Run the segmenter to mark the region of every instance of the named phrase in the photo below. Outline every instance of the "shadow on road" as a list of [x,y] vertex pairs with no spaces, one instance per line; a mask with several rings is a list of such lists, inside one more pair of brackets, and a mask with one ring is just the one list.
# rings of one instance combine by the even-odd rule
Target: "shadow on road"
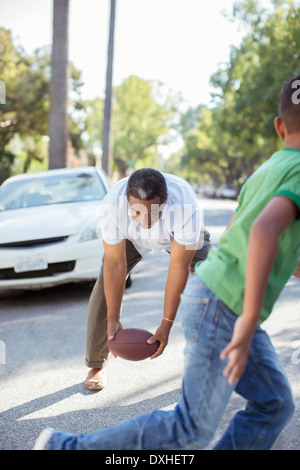
[[94,282],[73,283],[63,284],[58,286],[40,289],[38,290],[10,290],[0,289],[0,306],[8,304],[12,302],[16,305],[19,303],[36,303],[43,299],[44,303],[55,302],[58,300],[68,302],[75,297],[78,299],[88,298],[93,288]]
[[[140,400],[136,399],[136,393],[132,396],[126,393],[126,403],[120,404],[120,400],[113,400],[106,406],[87,408],[82,408],[78,410],[71,409],[55,416],[39,417],[35,415],[41,411],[60,402],[78,395],[86,396],[95,393],[84,389],[82,382],[35,399],[12,408],[1,414],[0,424],[1,438],[0,449],[28,450],[32,448],[37,437],[43,428],[50,426],[55,429],[65,430],[69,432],[87,434],[99,428],[117,424],[122,421],[135,417],[138,409],[140,414],[145,414],[157,409],[168,407],[178,402],[180,393],[180,389],[175,389],[168,392],[157,395],[153,397]],[[12,432],[8,433],[4,430],[8,427]],[[127,403],[131,398],[134,402],[130,404]],[[30,434],[27,432],[30,428]],[[20,436],[19,440],[16,436]],[[27,436],[25,440],[23,436]]]

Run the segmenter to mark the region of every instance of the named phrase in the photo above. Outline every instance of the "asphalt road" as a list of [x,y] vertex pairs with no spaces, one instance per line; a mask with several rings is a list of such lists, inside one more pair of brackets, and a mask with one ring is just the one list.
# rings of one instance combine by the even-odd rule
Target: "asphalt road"
[[[168,346],[162,356],[153,361],[149,360],[135,363],[111,357],[107,365],[108,385],[101,392],[90,392],[84,388],[83,383],[88,369],[84,364],[86,323],[90,286],[84,285],[67,285],[36,292],[28,292],[16,297],[0,297],[0,450],[30,450],[42,429],[49,426],[74,433],[87,433],[100,427],[106,427],[135,416],[156,409],[171,409],[179,398],[183,366],[184,340],[179,321],[174,324]],[[300,317],[300,281],[291,278],[277,303],[272,315],[263,326],[270,334],[292,384],[297,407],[294,417],[275,443],[274,449],[300,450],[299,428],[300,420]],[[160,322],[163,305],[163,295],[169,259],[169,254],[150,255],[136,267],[132,275],[133,284],[125,293],[123,305],[123,327],[141,327],[154,332]],[[215,243],[224,229],[234,210],[236,203],[229,201],[202,200],[205,211],[205,224],[210,229]],[[243,400],[233,395],[216,434],[217,440],[236,411],[244,405]]]

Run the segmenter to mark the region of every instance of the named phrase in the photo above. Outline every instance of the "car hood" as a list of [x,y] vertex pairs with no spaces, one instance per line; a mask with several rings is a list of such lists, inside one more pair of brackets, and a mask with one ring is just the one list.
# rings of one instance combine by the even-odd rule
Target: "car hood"
[[0,212],[0,244],[17,242],[22,241],[46,239],[50,238],[74,235],[83,231],[85,227],[94,221],[96,222],[100,201],[94,201],[82,203],[71,203],[55,205],[33,207]]

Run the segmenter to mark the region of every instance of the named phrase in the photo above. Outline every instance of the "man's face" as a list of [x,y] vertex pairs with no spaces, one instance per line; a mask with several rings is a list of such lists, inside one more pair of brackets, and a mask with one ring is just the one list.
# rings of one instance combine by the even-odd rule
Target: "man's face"
[[141,228],[149,229],[158,221],[162,214],[163,206],[158,196],[153,199],[148,201],[144,201],[136,198],[131,195],[128,200],[131,216],[137,221]]

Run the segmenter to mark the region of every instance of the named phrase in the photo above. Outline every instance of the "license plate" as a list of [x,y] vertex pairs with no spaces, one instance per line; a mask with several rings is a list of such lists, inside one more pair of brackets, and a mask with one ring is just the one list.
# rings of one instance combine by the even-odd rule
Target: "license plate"
[[20,256],[15,258],[14,263],[14,269],[16,273],[24,272],[33,271],[43,270],[48,268],[48,265],[46,257],[44,254],[34,254],[30,255],[26,255]]

